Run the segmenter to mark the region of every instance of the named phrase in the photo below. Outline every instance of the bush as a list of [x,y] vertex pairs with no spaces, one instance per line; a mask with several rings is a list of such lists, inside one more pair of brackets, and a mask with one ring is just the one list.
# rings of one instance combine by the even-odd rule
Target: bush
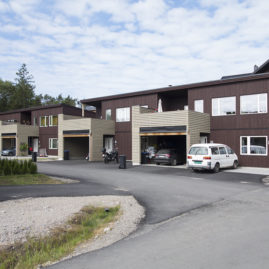
[[9,175],[14,174],[12,175],[25,174],[29,173],[33,174],[37,173],[37,165],[30,160],[27,161],[27,160],[22,161],[14,160],[0,159],[0,176],[4,175]]
[[30,167],[30,173],[32,174],[36,174],[37,172],[37,165],[35,163],[31,162]]

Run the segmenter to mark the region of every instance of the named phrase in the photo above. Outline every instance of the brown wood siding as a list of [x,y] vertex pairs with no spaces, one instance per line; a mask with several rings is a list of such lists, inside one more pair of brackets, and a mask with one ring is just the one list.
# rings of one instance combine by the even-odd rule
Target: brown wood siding
[[19,112],[17,113],[4,114],[0,115],[0,119],[1,121],[12,120],[16,120],[19,124],[21,120],[21,115]]
[[[144,95],[118,99],[105,101],[102,102],[102,118],[105,119],[105,113],[106,109],[111,109],[112,120],[116,121],[115,128],[115,137],[119,151],[119,154],[123,154],[126,155],[127,159],[131,161],[132,155],[132,147],[131,143],[132,137],[132,128],[131,124],[132,116],[132,106],[139,105],[148,105],[149,108],[157,108],[158,100],[158,94],[152,94],[150,95]],[[130,107],[130,122],[123,122],[117,123],[116,120],[116,108],[122,108],[125,107]]]
[[[269,116],[268,112],[263,114],[240,115],[240,96],[244,95],[262,93],[267,93],[269,99],[269,79],[262,79],[264,80],[248,81],[235,83],[231,84],[200,88],[198,89],[190,89],[188,95],[189,109],[194,110],[194,100],[204,99],[204,112],[212,115],[212,110],[211,99],[214,98],[234,96],[236,97],[236,115],[222,116],[210,116],[211,126],[211,130],[210,139],[217,143],[223,143],[228,145],[235,150],[239,158],[240,164],[244,166],[250,166],[269,167],[269,156],[240,156],[240,136],[246,136],[250,135],[257,136],[269,136]],[[268,106],[269,104],[269,100],[267,100]]]

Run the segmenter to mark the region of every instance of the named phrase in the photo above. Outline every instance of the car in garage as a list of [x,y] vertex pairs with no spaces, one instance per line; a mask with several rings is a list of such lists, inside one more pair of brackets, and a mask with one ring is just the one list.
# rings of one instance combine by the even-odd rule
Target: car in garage
[[4,156],[15,156],[16,154],[16,148],[15,147],[11,147],[13,148],[6,149],[1,152],[1,155]]
[[207,170],[212,170],[215,172],[219,172],[220,168],[224,168],[231,167],[235,169],[238,167],[238,158],[234,151],[228,146],[223,144],[215,144],[212,143],[208,144],[196,144],[192,145],[187,156],[187,167],[195,170],[193,171],[206,169]]
[[165,164],[175,165],[182,162],[180,154],[178,153],[176,149],[160,149],[155,155],[155,161],[156,165]]

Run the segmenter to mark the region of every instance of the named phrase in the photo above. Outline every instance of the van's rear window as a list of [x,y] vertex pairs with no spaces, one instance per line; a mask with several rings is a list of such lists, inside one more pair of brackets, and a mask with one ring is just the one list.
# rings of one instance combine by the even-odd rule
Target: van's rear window
[[190,151],[189,152],[190,155],[208,155],[208,148],[204,147],[191,147]]

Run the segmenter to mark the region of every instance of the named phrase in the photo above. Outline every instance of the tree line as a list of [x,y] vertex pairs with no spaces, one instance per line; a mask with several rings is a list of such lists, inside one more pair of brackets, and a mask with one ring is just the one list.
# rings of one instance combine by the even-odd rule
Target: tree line
[[51,96],[47,94],[42,95],[42,94],[37,95],[35,92],[35,87],[33,77],[27,69],[26,64],[22,64],[22,65],[16,73],[15,83],[10,81],[4,81],[0,78],[0,112],[3,112],[16,109],[20,109],[27,108],[35,106],[43,106],[53,104],[59,104],[61,103],[74,106],[78,105],[78,100],[69,96],[64,97],[60,94],[56,97]]

